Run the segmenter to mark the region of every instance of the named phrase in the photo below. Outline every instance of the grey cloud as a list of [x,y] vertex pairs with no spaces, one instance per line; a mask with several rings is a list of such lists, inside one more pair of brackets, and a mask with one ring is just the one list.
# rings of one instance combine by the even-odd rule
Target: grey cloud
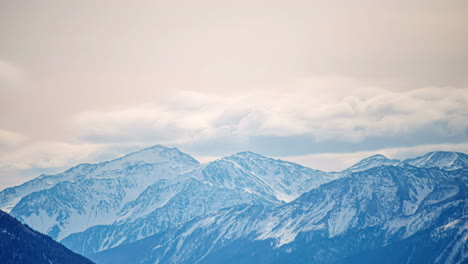
[[[209,94],[198,94],[198,103],[201,107],[188,109],[171,107],[171,103],[160,102],[154,105],[113,112],[89,112],[77,116],[75,125],[81,139],[90,142],[140,143],[147,142],[156,142],[167,144],[202,146],[212,151],[222,141],[227,145],[238,145],[266,149],[271,145],[270,152],[280,148],[285,153],[292,151],[291,155],[328,151],[365,150],[382,148],[390,146],[413,145],[436,143],[462,142],[467,140],[468,120],[467,115],[468,95],[462,89],[433,88],[397,92],[381,90],[379,94],[365,96],[361,98],[340,96],[344,98],[318,98],[314,100],[309,96],[315,94],[315,90],[305,91],[298,95],[290,95],[282,91],[270,92],[268,97],[263,94],[251,94],[247,96],[232,96],[227,98]],[[437,98],[423,96],[428,92],[441,95]],[[179,99],[185,97],[179,97],[177,104],[185,104]],[[270,97],[279,98],[273,102]]]

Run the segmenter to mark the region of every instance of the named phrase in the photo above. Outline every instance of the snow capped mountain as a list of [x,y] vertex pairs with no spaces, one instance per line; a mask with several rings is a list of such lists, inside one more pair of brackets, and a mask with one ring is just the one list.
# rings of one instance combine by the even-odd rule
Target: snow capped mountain
[[[467,202],[468,170],[449,172],[438,169],[430,169],[387,167],[380,167],[350,175],[323,185],[304,194],[294,201],[275,208],[260,206],[237,206],[222,210],[212,215],[191,221],[180,227],[166,231],[139,241],[96,254],[91,258],[99,263],[113,263],[116,259],[125,258],[132,263],[320,263],[356,261],[355,256],[359,255],[370,260],[379,251],[388,251],[394,248],[403,247],[406,251],[399,256],[408,260],[413,252],[413,262],[435,262],[462,263],[468,258],[464,253],[468,249],[466,243],[468,222],[464,212]],[[138,249],[144,249],[145,254],[128,256],[128,252]],[[417,242],[424,238],[429,239],[422,244]],[[393,263],[402,261],[394,258]],[[374,263],[373,261],[359,263]]]
[[[207,164],[189,173],[179,176],[176,183],[160,182],[148,187],[136,200],[129,203],[120,211],[118,220],[110,224],[91,228],[82,233],[78,233],[64,239],[63,243],[79,253],[88,254],[138,240],[203,215],[216,212],[225,207],[243,204],[263,204],[267,206],[276,206],[284,203],[285,199],[294,199],[304,192],[336,177],[320,171],[314,170],[292,163],[269,158],[250,152],[242,152]],[[113,234],[109,238],[107,234]]]
[[86,164],[82,164],[68,170],[65,172],[55,175],[42,175],[36,178],[22,184],[18,186],[7,188],[0,192],[0,209],[6,212],[10,212],[13,208],[21,199],[23,197],[34,192],[43,190],[48,189],[54,187],[57,183],[65,181],[73,181],[77,176],[85,174],[89,171],[92,171],[96,165]]
[[378,252],[386,252],[403,246],[414,247],[420,239],[432,238],[429,244],[435,248],[428,257],[431,263],[436,259],[451,258],[450,264],[467,258],[463,256],[466,220],[463,209],[466,205],[468,166],[467,155],[454,152],[436,152],[402,162],[377,155],[364,159],[341,173],[328,173],[304,167],[298,164],[270,158],[251,152],[242,152],[216,160],[207,164],[200,164],[192,157],[175,149],[158,145],[107,162],[79,165],[57,175],[44,175],[16,187],[9,188],[0,192],[0,208],[12,208],[11,214],[36,229],[51,236],[76,252],[92,257],[99,263],[114,263],[126,258],[128,263],[210,263],[229,262],[229,257],[247,263],[293,263],[314,262],[318,263],[356,261],[356,256],[372,260]]
[[159,146],[154,147],[130,154],[115,160],[94,165],[81,165],[54,177],[56,184],[51,188],[45,189],[28,194],[21,199],[11,212],[13,216],[56,239],[60,240],[70,234],[83,231],[92,226],[112,223],[119,217],[118,212],[130,201],[135,199],[150,185],[160,180],[171,180],[184,173],[198,167],[199,163],[189,156],[176,149],[172,149]]
[[454,170],[468,167],[468,155],[463,153],[455,152],[438,151],[436,152],[430,152],[423,156],[403,161],[403,163],[422,168],[438,167],[445,170]]
[[436,152],[431,152],[419,157],[408,159],[402,161],[395,159],[389,159],[382,155],[378,154],[364,159],[360,161],[345,171],[352,172],[362,171],[376,167],[383,166],[402,166],[409,165],[422,168],[426,168],[437,167],[446,170],[454,170],[468,167],[468,155],[462,153],[456,152],[438,151]]
[[269,158],[250,152],[242,152],[215,161],[209,164],[201,171],[201,175],[197,176],[202,180],[217,186],[228,188],[240,188],[247,192],[253,193],[269,199],[289,202],[293,200],[303,193],[339,176],[330,174],[317,170],[310,169],[297,164],[280,160]]
[[[182,184],[180,190],[175,194],[162,206],[155,209],[150,213],[136,219],[130,219],[120,220],[110,225],[106,225],[94,226],[83,232],[73,234],[61,241],[62,243],[77,252],[87,255],[123,244],[135,241],[149,236],[173,227],[198,217],[216,212],[223,208],[243,204],[264,204],[269,205],[271,203],[251,193],[219,187],[204,183],[194,178],[191,178]],[[147,200],[146,196],[141,198]]]
[[[8,188],[0,192],[0,209],[8,212],[25,196],[31,193],[52,188],[58,183],[67,181],[72,182],[85,176],[89,178],[98,178],[113,177],[117,174],[122,174],[122,171],[129,170],[133,167],[138,167],[142,165],[154,165],[164,163],[171,163],[171,166],[178,166],[177,164],[187,164],[185,168],[179,168],[179,170],[190,170],[193,166],[197,166],[198,162],[188,155],[174,148],[166,148],[160,145],[158,145],[136,152],[132,153],[120,158],[110,161],[97,164],[81,164],[70,169],[62,173],[55,175],[42,175],[19,186]],[[144,184],[146,177],[139,177],[138,181]]]
[[389,159],[382,155],[378,154],[364,159],[347,169],[347,171],[353,172],[362,171],[372,168],[382,166],[396,166],[401,163],[400,162],[399,160],[393,159]]

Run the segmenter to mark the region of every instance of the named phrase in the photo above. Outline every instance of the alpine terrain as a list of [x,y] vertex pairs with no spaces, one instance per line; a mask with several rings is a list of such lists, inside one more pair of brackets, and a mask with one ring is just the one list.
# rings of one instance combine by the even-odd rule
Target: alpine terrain
[[468,218],[465,213],[468,202],[468,155],[454,152],[432,152],[420,157],[400,161],[377,155],[365,159],[341,172],[325,172],[308,168],[297,164],[267,157],[251,152],[242,152],[204,164],[177,149],[157,145],[110,161],[97,164],[82,164],[56,175],[44,175],[18,186],[5,189],[0,194],[0,207],[24,223],[52,237],[74,251],[100,263],[376,263],[462,263],[468,260]]

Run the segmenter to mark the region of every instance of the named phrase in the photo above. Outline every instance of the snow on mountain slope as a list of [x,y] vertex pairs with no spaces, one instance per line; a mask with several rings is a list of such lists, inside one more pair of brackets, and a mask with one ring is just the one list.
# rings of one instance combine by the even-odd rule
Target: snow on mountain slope
[[55,175],[42,175],[36,178],[22,184],[18,186],[7,188],[0,192],[0,209],[6,212],[10,212],[13,208],[21,199],[23,197],[31,193],[42,190],[51,188],[60,182],[67,181],[72,181],[78,176],[88,173],[94,169],[96,165],[86,164],[81,164],[66,171],[62,173]]
[[[113,177],[121,171],[133,167],[145,164],[156,164],[164,162],[169,162],[175,165],[176,163],[183,164],[189,164],[186,169],[187,170],[194,166],[198,165],[197,161],[188,155],[176,149],[170,149],[157,145],[137,152],[132,153],[120,158],[110,161],[104,162],[97,164],[81,164],[70,169],[62,173],[55,175],[42,175],[25,183],[15,187],[7,188],[0,192],[0,209],[10,212],[17,203],[25,196],[31,193],[51,188],[61,182],[68,181],[72,182],[82,176],[98,178]],[[142,185],[146,179],[143,177],[139,180]]]
[[[173,226],[203,215],[215,212],[225,207],[243,204],[262,204],[276,206],[285,202],[281,200],[295,198],[307,190],[323,183],[336,176],[330,176],[323,172],[310,169],[293,163],[267,158],[251,152],[243,152],[215,161],[184,175],[181,175],[179,183],[171,185],[166,182],[151,186],[134,201],[127,204],[119,214],[118,220],[111,225],[101,226],[89,229],[82,233],[72,235],[61,242],[78,252],[86,254],[113,247],[123,243],[128,243],[149,236]],[[186,204],[191,206],[182,206],[178,203]],[[182,183],[185,179],[188,183]],[[193,195],[187,196],[187,192]],[[107,234],[113,234],[109,238]],[[206,189],[212,190],[207,193]]]
[[448,243],[445,243],[442,249],[444,249],[440,252],[435,260],[435,263],[461,263],[468,258],[467,254],[468,250],[468,216],[464,215],[463,217],[454,220],[437,228],[430,233],[431,239],[436,240],[440,240],[444,239],[448,240]]
[[417,167],[426,168],[436,167],[440,168],[444,170],[454,170],[464,168],[468,168],[468,155],[463,153],[455,152],[438,151],[436,152],[431,152],[419,157],[408,159],[402,161],[395,159],[389,159],[382,155],[378,154],[364,159],[360,161],[354,165],[345,170],[345,172],[353,172],[362,171],[376,167],[383,166],[402,166],[409,165]]
[[115,160],[98,164],[80,171],[87,174],[78,175],[73,169],[71,177],[66,171],[62,176],[62,181],[51,188],[35,192],[23,197],[11,212],[17,218],[40,231],[49,235],[56,239],[61,239],[72,233],[83,231],[91,226],[112,223],[118,218],[119,211],[129,202],[135,199],[150,185],[160,180],[177,178],[181,174],[200,166],[196,160],[176,149],[172,149],[159,146],[154,147],[130,154]]
[[[424,156],[417,162],[410,160],[406,163],[388,159],[380,155],[367,158],[342,173],[327,173],[307,168],[297,164],[269,158],[250,152],[242,152],[202,165],[192,158],[176,149],[155,146],[112,161],[95,164],[83,164],[55,176],[42,176],[20,186],[0,191],[0,206],[10,207],[20,199],[11,212],[22,221],[62,242],[77,252],[87,255],[133,245],[141,240],[154,242],[156,237],[165,237],[178,245],[159,241],[159,249],[151,252],[156,258],[175,263],[194,262],[213,255],[216,250],[229,249],[223,243],[230,243],[239,239],[248,244],[252,243],[267,246],[267,252],[274,252],[304,239],[304,234],[335,240],[367,228],[378,228],[380,243],[410,239],[420,230],[432,228],[432,221],[448,210],[456,211],[458,204],[449,202],[467,191],[455,181],[466,176],[466,170],[454,170],[466,167],[463,154],[458,153],[454,159],[450,154]],[[177,234],[180,230],[185,230],[181,239]],[[184,254],[191,253],[190,259],[184,259]],[[176,258],[169,252],[179,252]],[[435,166],[443,169],[424,169]],[[199,253],[192,253],[191,246]],[[452,217],[461,217],[453,212]],[[148,255],[148,259],[156,260]]]
[[[251,205],[255,204],[274,205],[270,202],[257,195],[239,190],[219,187],[202,182],[194,178],[191,178],[182,184],[170,188],[170,192],[175,189],[180,190],[162,205],[150,213],[136,219],[126,219],[127,221],[118,221],[111,225],[104,225],[92,227],[81,233],[73,234],[61,241],[65,245],[77,252],[87,255],[126,243],[132,242],[176,226],[197,217],[217,212],[223,208],[243,204],[247,204]],[[147,200],[147,194],[153,193],[151,189],[145,196],[140,199]]]
[[[308,192],[292,202],[275,208],[270,208],[259,205],[249,206],[238,206],[222,210],[215,214],[191,221],[180,227],[163,232],[139,241],[96,254],[91,258],[100,264],[109,263],[138,248],[146,248],[146,252],[133,257],[131,263],[234,263],[240,261],[244,263],[326,263],[339,261],[358,254],[383,248],[387,246],[396,247],[402,243],[412,247],[419,259],[414,259],[415,262],[426,260],[424,255],[433,262],[439,257],[455,256],[447,263],[462,263],[468,256],[459,253],[467,245],[459,244],[467,234],[460,228],[457,236],[449,237],[443,228],[449,230],[451,226],[465,226],[464,208],[467,204],[468,169],[449,172],[438,169],[423,169],[412,167],[387,167],[383,166],[362,172],[357,172],[347,177],[330,182]],[[433,239],[425,243],[432,249],[430,256],[421,246],[414,245],[420,235],[427,231]]]
[[250,152],[242,152],[212,162],[201,171],[200,179],[211,183],[217,186],[221,186],[227,188],[239,188],[243,189],[247,192],[251,192],[270,199],[288,202],[293,200],[303,193],[309,190],[333,179],[339,177],[339,175],[326,173],[318,170],[314,170],[297,164],[280,160],[269,158]]
[[[419,214],[423,207],[439,203],[441,201],[431,202],[433,197],[442,201],[446,201],[457,195],[463,196],[466,188],[461,181],[451,179],[445,172],[438,170],[426,170],[392,167],[381,167],[357,173],[351,176],[337,180],[313,190],[305,194],[295,201],[282,207],[268,220],[274,228],[260,231],[259,239],[275,238],[279,246],[292,242],[299,233],[314,230],[323,230],[328,238],[332,238],[354,228],[359,228],[377,225],[388,225],[386,228],[390,235],[394,234],[400,229],[396,226],[398,222],[407,228],[404,236],[411,236],[415,230],[408,228],[413,222],[422,221]],[[461,175],[465,183],[467,179],[466,175]],[[447,189],[454,190],[447,193]]]
[[389,159],[382,155],[378,154],[364,159],[360,161],[346,170],[347,171],[353,172],[362,171],[376,167],[383,166],[396,166],[401,163],[400,162],[399,160],[393,159]]
[[[267,158],[251,152],[239,153],[202,166],[194,159],[176,149],[155,146],[125,156],[118,159],[93,165],[89,164],[80,165],[54,177],[54,184],[24,195],[11,212],[22,221],[60,241],[73,233],[72,239],[65,240],[83,252],[93,252],[140,239],[192,218],[229,206],[245,203],[251,204],[260,203],[277,205],[293,199],[310,189],[339,176],[307,168],[293,163]],[[219,201],[211,198],[210,203],[196,204],[191,209],[170,201],[180,200],[186,204],[193,204],[193,199],[202,199],[213,196],[199,197],[196,193],[208,187],[218,195]],[[190,198],[185,193],[194,193]],[[80,234],[89,228],[89,233]],[[198,186],[200,190],[189,190]]]
[[158,181],[150,186],[136,199],[126,204],[118,213],[117,223],[121,223],[130,222],[134,221],[142,217],[146,216],[158,208],[162,207],[166,204],[176,195],[182,190],[184,186],[183,182],[179,181],[171,181],[164,179]]
[[454,170],[468,167],[468,155],[463,153],[455,152],[438,151],[436,152],[430,152],[423,156],[403,161],[404,164],[408,164],[413,166],[425,168],[436,167],[446,170]]

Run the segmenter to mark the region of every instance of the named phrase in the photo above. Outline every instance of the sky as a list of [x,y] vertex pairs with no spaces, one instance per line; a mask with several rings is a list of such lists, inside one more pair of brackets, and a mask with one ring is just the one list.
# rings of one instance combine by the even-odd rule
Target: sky
[[0,189],[18,184],[44,173],[56,173],[83,162],[94,163],[111,159],[155,144],[176,147],[203,162],[247,150],[328,171],[339,171],[368,156],[378,153],[401,159],[437,150],[468,151],[468,2],[455,0],[395,1],[358,0],[354,1],[259,1],[182,0],[164,1],[105,1],[18,0],[0,1]]

